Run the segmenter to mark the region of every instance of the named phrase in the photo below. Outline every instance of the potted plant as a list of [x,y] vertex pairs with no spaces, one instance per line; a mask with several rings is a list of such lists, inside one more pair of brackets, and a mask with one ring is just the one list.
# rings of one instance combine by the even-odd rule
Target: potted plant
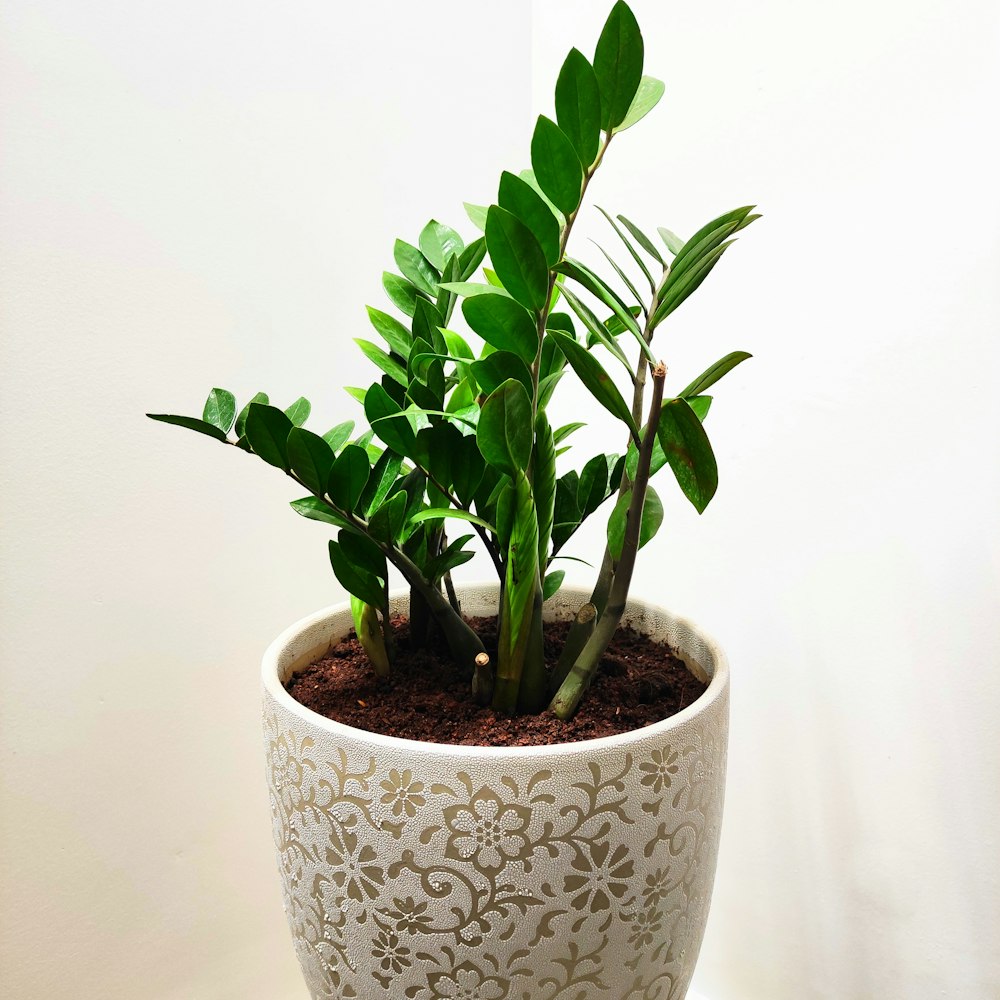
[[[503,998],[682,998],[688,987],[707,915],[721,818],[728,715],[728,665],[716,644],[692,623],[628,595],[638,550],[654,537],[664,513],[650,480],[666,466],[700,513],[717,490],[717,466],[703,424],[711,403],[710,388],[749,354],[730,353],[676,392],[666,392],[667,369],[654,347],[656,330],[703,282],[739,232],[757,218],[749,206],[725,213],[684,241],[660,227],[658,241],[623,216],[603,212],[624,253],[596,267],[569,255],[570,236],[590,181],[614,140],[656,106],[665,86],[643,73],[643,40],[632,11],[621,1],[613,7],[591,61],[574,48],[559,71],[554,119],[539,117],[531,143],[531,170],[502,173],[495,205],[465,207],[483,234],[467,243],[455,230],[432,219],[413,244],[398,240],[383,286],[398,315],[367,309],[381,342],[356,341],[382,375],[366,389],[348,389],[363,407],[368,428],[357,436],[350,420],[321,435],[304,427],[311,407],[304,398],[281,410],[260,392],[240,409],[229,391],[212,389],[200,418],[149,414],[242,449],[286,473],[307,495],[292,502],[294,511],[337,531],[328,544],[332,569],[352,600],[294,624],[267,651],[264,661],[264,713],[274,826],[288,917],[312,997]],[[301,704],[287,689],[332,649],[364,649],[375,699],[407,696],[402,661],[441,649],[487,728],[465,746],[448,735],[412,740],[345,717],[326,718]],[[623,626],[663,665],[673,656],[707,687],[694,701],[670,717],[601,738],[581,740],[572,727]],[[557,471],[566,440],[583,425],[550,426],[549,402],[566,376],[575,378],[622,427],[623,453],[595,456],[578,470]],[[582,522],[600,509],[607,513],[607,540],[592,591],[562,588],[563,571],[552,567]],[[455,587],[450,571],[472,558],[475,535],[497,573],[492,585]],[[543,724],[531,746],[498,745],[501,722],[507,736]],[[390,592],[392,568],[407,588]]]

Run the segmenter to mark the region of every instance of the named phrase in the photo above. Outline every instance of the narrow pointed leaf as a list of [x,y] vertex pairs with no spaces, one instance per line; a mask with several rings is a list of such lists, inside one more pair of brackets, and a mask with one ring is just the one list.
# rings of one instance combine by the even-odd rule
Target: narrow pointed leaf
[[227,435],[215,425],[199,418],[169,414],[155,414],[147,413],[146,416],[153,420],[186,428],[223,442],[227,442]]
[[664,227],[658,227],[657,231],[670,253],[674,255],[678,254],[683,247],[684,241],[670,230]]
[[366,308],[369,318],[374,328],[387,343],[390,349],[404,358],[408,357],[412,339],[410,331],[392,316],[368,305]]
[[336,425],[323,435],[323,439],[331,449],[332,451],[337,452],[344,446],[349,439],[355,425],[354,421],[346,421]]
[[391,272],[383,272],[383,287],[391,302],[403,313],[408,316],[413,316],[418,299],[423,297],[421,292],[408,280]]
[[581,319],[589,334],[588,347],[595,343],[600,343],[605,347],[618,359],[628,372],[632,376],[632,367],[627,357],[621,347],[610,334],[606,327],[600,322],[590,309],[571,292],[564,287],[563,293],[567,303],[577,316]]
[[494,526],[484,519],[462,509],[451,507],[445,508],[429,508],[415,513],[410,520],[416,523],[432,520],[436,520],[449,518],[461,520],[479,525],[496,534]]
[[580,51],[573,48],[564,62],[557,81],[555,95],[556,118],[558,125],[571,141],[583,165],[588,166],[593,163],[599,149],[601,126],[601,101],[600,90],[596,74],[590,63]]
[[463,282],[454,282],[442,283],[440,287],[464,298],[470,298],[478,295],[491,294],[500,294],[507,295],[506,291],[492,284],[461,281]]
[[606,130],[613,129],[625,120],[638,89],[642,76],[644,49],[642,35],[634,15],[627,5],[620,0],[613,7],[597,44],[594,60],[594,68],[599,84],[602,103],[602,127]]
[[618,218],[645,251],[653,257],[656,261],[665,266],[665,262],[657,247],[639,227],[621,214]]
[[540,409],[536,416],[535,425],[535,443],[532,464],[531,486],[535,504],[538,527],[538,551],[539,565],[543,566],[547,563],[554,516],[554,507],[556,487],[556,459],[553,433],[544,410]]
[[366,340],[356,338],[355,342],[359,347],[364,355],[391,378],[405,388],[408,384],[407,372],[405,367],[376,345]]
[[557,570],[551,572],[546,575],[543,583],[543,600],[548,600],[556,594],[560,588],[565,577],[565,570]]
[[402,463],[402,457],[393,450],[387,449],[376,461],[371,470],[357,506],[359,510],[363,510],[367,518],[372,512],[378,509],[396,482]]
[[677,395],[685,398],[698,396],[721,379],[725,375],[742,362],[752,357],[748,352],[736,351],[727,355],[711,366]]

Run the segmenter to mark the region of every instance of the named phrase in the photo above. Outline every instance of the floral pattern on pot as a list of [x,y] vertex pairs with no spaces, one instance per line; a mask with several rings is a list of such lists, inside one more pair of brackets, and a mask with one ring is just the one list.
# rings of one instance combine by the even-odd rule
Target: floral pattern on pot
[[723,803],[728,691],[711,687],[677,725],[669,721],[621,737],[518,752],[419,744],[376,736],[328,722],[291,701],[283,691],[266,690],[264,715],[272,818],[287,915],[306,982],[314,1000],[388,995],[416,1000],[683,1000],[690,982],[708,912]]

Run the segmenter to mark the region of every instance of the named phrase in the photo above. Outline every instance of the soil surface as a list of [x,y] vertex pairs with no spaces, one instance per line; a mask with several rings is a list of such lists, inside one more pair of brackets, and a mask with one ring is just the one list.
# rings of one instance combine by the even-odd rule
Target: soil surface
[[[667,718],[693,702],[706,688],[666,646],[625,627],[619,628],[574,719],[563,723],[550,713],[512,717],[476,705],[471,696],[471,671],[455,668],[444,647],[412,649],[406,618],[393,618],[398,651],[391,679],[379,681],[353,631],[321,660],[296,673],[284,686],[303,705],[328,718],[367,731],[428,742],[488,746],[527,746],[572,742],[628,732]],[[545,623],[545,650],[548,667],[555,666],[570,622]],[[495,661],[496,618],[473,618],[469,620]]]

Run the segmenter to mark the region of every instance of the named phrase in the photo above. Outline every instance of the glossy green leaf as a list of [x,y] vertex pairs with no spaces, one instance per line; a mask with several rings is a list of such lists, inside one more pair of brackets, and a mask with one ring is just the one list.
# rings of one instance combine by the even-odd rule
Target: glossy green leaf
[[330,507],[325,501],[313,496],[309,496],[298,500],[292,501],[290,505],[295,512],[304,517],[313,520],[342,527],[349,527],[349,522]]
[[721,244],[682,271],[678,271],[676,279],[673,267],[662,289],[660,303],[650,322],[651,327],[655,328],[693,294],[715,266],[725,251],[735,241],[731,240]]
[[546,263],[550,268],[558,261],[560,248],[560,229],[559,224],[546,202],[531,185],[516,175],[505,170],[501,176],[498,197],[498,204],[517,218],[532,232],[543,252]]
[[626,248],[633,259],[645,276],[652,292],[655,292],[657,285],[645,261],[641,256],[615,220],[605,209],[599,206],[595,206],[602,214]]
[[331,539],[329,543],[329,555],[334,574],[342,586],[351,594],[368,604],[378,607],[384,603],[384,592],[382,587],[374,576],[355,568],[347,554],[338,542]]
[[471,329],[496,349],[509,351],[516,354],[528,364],[533,363],[538,347],[538,336],[536,324],[530,313],[518,302],[505,294],[477,295],[463,301],[462,312]]
[[394,245],[394,259],[403,276],[408,280],[419,290],[430,296],[435,296],[437,292],[437,285],[440,275],[419,249],[397,238]]
[[470,298],[478,295],[491,294],[507,294],[504,290],[495,285],[486,283],[464,282],[448,282],[439,286],[455,294],[465,298]]
[[367,312],[370,320],[375,329],[386,342],[392,351],[404,358],[408,357],[412,340],[411,332],[391,315],[367,305]]
[[588,332],[588,348],[595,343],[599,343],[609,350],[631,376],[632,372],[632,367],[624,351],[607,329],[586,305],[564,286],[563,292],[566,302],[583,323]]
[[644,250],[658,262],[662,265],[666,264],[658,249],[652,241],[638,226],[622,215],[619,215],[618,218]]
[[259,392],[254,395],[240,411],[236,418],[235,425],[235,432],[238,438],[242,438],[245,434],[245,425],[250,405],[254,403],[269,403],[269,398],[267,393]]
[[510,538],[509,539],[504,592],[505,613],[509,615],[510,648],[517,648],[530,623],[536,589],[539,584],[538,539],[538,526],[531,488],[525,475],[518,473],[514,479]]
[[736,232],[750,214],[754,206],[743,206],[724,214],[708,223],[696,232],[683,246],[677,254],[671,268],[671,276],[675,277],[716,248]]
[[548,269],[543,250],[531,230],[513,214],[497,205],[492,205],[489,210],[486,231],[486,240],[492,264],[504,287],[513,298],[532,311],[539,312],[545,305],[548,294]]
[[643,75],[624,119],[613,131],[620,132],[631,127],[643,118],[658,104],[664,93],[665,87],[663,82],[652,77]]
[[[607,531],[609,551],[613,559],[618,560],[623,551],[628,509],[633,495],[631,488],[624,492],[618,500],[608,522]],[[638,543],[639,550],[654,536],[662,523],[664,512],[659,496],[652,487],[648,487],[643,504]]]
[[594,70],[587,58],[578,50],[573,48],[564,62],[557,81],[555,95],[556,120],[560,128],[571,141],[582,164],[589,167],[596,158],[600,142],[601,122],[601,101],[599,84]]
[[699,396],[687,397],[687,401],[695,413],[698,417],[700,421],[704,422],[712,403],[713,396],[700,395]]
[[482,481],[486,466],[478,447],[474,436],[465,436],[456,448],[456,453],[452,462],[452,476],[454,492],[463,504],[470,505]]
[[450,519],[456,519],[479,525],[496,534],[494,526],[484,519],[468,511],[453,507],[445,507],[443,508],[429,508],[418,512],[413,515],[411,520],[416,523],[433,520]]
[[641,341],[642,337],[641,330],[637,321],[619,295],[596,274],[580,262],[567,257],[557,266],[556,270],[580,283],[583,287],[611,309],[627,329]]
[[480,451],[487,462],[513,478],[526,469],[532,451],[532,405],[531,400],[523,385],[514,378],[504,383],[489,396],[483,405],[477,429],[477,442]]
[[535,504],[538,529],[539,564],[544,566],[548,559],[551,534],[554,517],[554,507],[556,487],[556,459],[553,433],[544,410],[540,409],[536,415],[535,426],[535,442],[532,463],[531,487]]
[[565,216],[573,215],[581,201],[584,171],[578,154],[570,138],[553,122],[545,116],[539,116],[531,143],[531,159],[534,175],[541,190]]
[[380,506],[396,482],[402,463],[401,455],[387,448],[376,461],[372,468],[358,504],[358,509],[364,511],[366,518]]
[[482,206],[464,202],[463,204],[467,215],[474,226],[482,232],[485,231],[487,212],[487,206]]
[[601,127],[609,131],[625,121],[641,81],[644,52],[644,45],[640,29],[634,15],[626,3],[620,0],[614,6],[598,40],[593,64],[600,88],[602,112]]
[[670,230],[663,227],[658,227],[657,230],[669,252],[675,256],[683,247],[684,241]]
[[494,352],[485,358],[475,362],[470,366],[473,374],[482,391],[488,395],[509,379],[521,381],[530,397],[534,390],[531,372],[521,357],[511,352],[502,350]]
[[485,258],[487,250],[485,236],[475,240],[462,251],[458,263],[458,279],[467,280],[478,268]]
[[408,384],[407,372],[405,367],[376,345],[364,339],[356,338],[355,342],[366,357],[380,369],[405,388]]
[[583,518],[587,517],[597,509],[604,500],[608,491],[608,464],[605,455],[597,455],[588,461],[581,472],[578,485],[577,504]]
[[217,427],[226,435],[232,429],[236,415],[236,401],[234,395],[229,391],[213,387],[204,405],[202,419],[206,422]]
[[288,460],[292,470],[303,484],[316,495],[323,495],[326,491],[327,481],[334,463],[335,456],[327,442],[320,436],[302,427],[293,427],[286,438]]
[[398,540],[403,529],[408,498],[405,492],[399,491],[390,494],[376,510],[369,516],[369,530],[374,538],[386,544],[391,544]]
[[435,220],[431,220],[421,232],[418,241],[420,250],[430,263],[440,271],[444,268],[448,257],[454,253],[461,253],[464,248],[464,243],[459,234],[453,229]]
[[153,420],[186,428],[223,442],[227,442],[227,435],[216,426],[198,418],[180,415],[147,413],[146,416]]
[[557,570],[549,573],[545,576],[543,587],[543,600],[548,600],[556,594],[560,588],[565,577],[565,571],[561,570]]
[[303,425],[308,418],[311,412],[311,404],[309,400],[304,397],[300,397],[284,410],[285,415],[289,418],[294,426],[298,427]]
[[344,391],[363,406],[364,405],[367,393],[367,389],[351,386],[345,386]]
[[474,558],[475,553],[464,548],[465,544],[474,537],[470,534],[459,537],[450,543],[445,550],[428,562],[425,575],[432,583],[436,583],[442,579],[446,573]]
[[345,445],[354,429],[355,425],[354,421],[346,421],[336,425],[323,435],[323,439],[331,449],[332,451],[337,452]]
[[338,534],[338,541],[340,545],[351,564],[359,570],[384,582],[388,580],[387,564],[385,554],[372,539],[355,531],[343,530]]
[[287,438],[294,425],[291,419],[280,409],[266,404],[256,403],[250,406],[246,423],[246,435],[253,452],[269,464],[287,471],[290,469],[287,448]]
[[727,355],[708,368],[682,391],[678,395],[685,398],[698,396],[721,379],[726,374],[742,362],[752,357],[748,352],[736,351]]
[[325,481],[327,493],[337,506],[344,510],[356,511],[369,477],[370,469],[368,455],[365,448],[355,444],[350,444],[345,447],[333,463]]
[[626,423],[634,437],[638,438],[638,430],[632,418],[631,412],[616,386],[597,360],[583,347],[561,332],[555,331],[548,334],[556,339],[575,372],[597,401],[616,417]]
[[554,440],[556,444],[560,443],[577,430],[587,426],[582,422],[573,422],[557,428],[554,432]]
[[537,406],[537,410],[545,410],[548,406],[555,389],[563,374],[563,371],[557,371],[544,377],[540,380],[538,389]]
[[580,524],[582,516],[577,501],[579,478],[578,472],[572,471],[557,479],[552,535],[554,552],[558,551]]
[[[615,271],[619,278],[629,291],[637,303],[642,302],[643,298],[629,276],[602,246],[595,241],[595,245]],[[628,306],[628,313],[636,318],[641,312],[642,306]],[[624,332],[625,328],[623,321],[617,320],[618,326],[618,332]],[[605,326],[611,331],[610,324],[605,321]]]
[[420,299],[416,304],[413,316],[412,327],[414,342],[418,339],[422,339],[431,346],[434,352],[442,354],[447,353],[446,345],[443,337],[440,332],[440,328],[446,325],[441,314],[434,304],[425,299]]
[[366,417],[375,434],[390,448],[403,455],[410,455],[413,449],[415,433],[407,417],[398,417],[404,410],[388,394],[380,384],[374,383],[368,390],[365,400],[365,411]]
[[666,401],[663,405],[657,431],[658,441],[683,492],[699,512],[703,512],[714,495],[718,484],[718,473],[715,456],[701,421],[686,400],[677,398]]
[[408,280],[387,270],[383,275],[382,285],[391,302],[405,315],[412,317],[418,300],[423,297],[419,290]]

